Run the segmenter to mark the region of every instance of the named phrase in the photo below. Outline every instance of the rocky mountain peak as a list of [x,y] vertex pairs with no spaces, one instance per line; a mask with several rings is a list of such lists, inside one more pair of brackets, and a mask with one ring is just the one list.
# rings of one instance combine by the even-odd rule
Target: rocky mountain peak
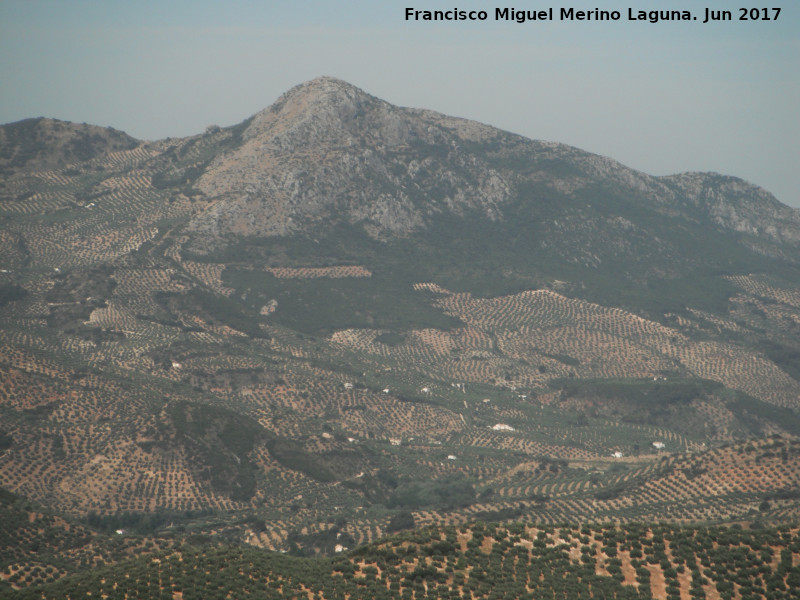
[[368,104],[382,103],[381,101],[367,94],[357,87],[336,78],[324,76],[296,86],[281,96],[275,103],[255,115],[243,136],[246,141],[267,135],[270,139],[282,134],[293,133],[290,137],[296,139],[298,134],[304,133],[316,139],[318,134],[324,131],[330,134],[355,120]]
[[396,107],[336,78],[321,77],[292,88],[271,106],[253,116],[243,133],[241,145],[213,160],[196,186],[216,202],[192,222],[191,229],[213,235],[229,233],[260,236],[286,235],[333,219],[362,224],[372,236],[403,235],[424,225],[428,214],[445,210],[457,212],[466,207],[481,209],[490,217],[497,214],[497,205],[508,195],[508,186],[497,178],[497,172],[458,147],[464,132],[477,140],[487,127],[470,127],[436,113]]

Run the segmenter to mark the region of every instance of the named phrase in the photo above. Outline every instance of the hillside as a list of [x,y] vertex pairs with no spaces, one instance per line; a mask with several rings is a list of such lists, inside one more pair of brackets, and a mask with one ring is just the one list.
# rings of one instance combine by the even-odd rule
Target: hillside
[[800,582],[800,569],[796,566],[800,553],[797,529],[690,528],[662,525],[622,528],[611,525],[542,527],[516,523],[505,526],[477,523],[463,527],[427,528],[416,532],[399,534],[333,559],[303,559],[223,545],[199,547],[185,544],[167,552],[155,552],[7,595],[11,598],[124,597],[240,598],[254,596],[266,598],[307,597],[312,598],[519,598],[615,598],[640,599],[657,598],[726,599],[743,597],[796,598]]
[[107,153],[135,148],[141,143],[122,132],[93,125],[77,124],[40,117],[0,126],[0,172],[5,176],[14,175],[20,172],[42,171],[64,168],[76,163],[83,162]]
[[[117,131],[38,119],[0,127],[0,240],[0,488],[37,504],[35,511],[98,533],[120,523],[150,523],[140,534],[166,540],[176,526],[191,534],[308,555],[332,553],[339,533],[351,545],[371,543],[402,526],[457,526],[474,521],[524,521],[543,526],[596,521],[793,525],[800,509],[800,212],[780,204],[769,193],[733,177],[697,172],[657,178],[566,145],[530,140],[483,125],[424,110],[396,107],[342,81],[322,77],[290,90],[268,108],[232,127],[214,127],[189,138],[139,142]],[[53,564],[60,576],[77,571],[78,562]]]

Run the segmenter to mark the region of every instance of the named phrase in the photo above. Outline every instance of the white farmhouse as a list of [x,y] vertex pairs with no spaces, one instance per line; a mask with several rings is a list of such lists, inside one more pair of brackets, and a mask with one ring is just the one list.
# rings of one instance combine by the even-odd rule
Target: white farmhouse
[[511,426],[507,424],[501,423],[496,423],[492,428],[493,430],[498,431],[515,431],[515,429]]

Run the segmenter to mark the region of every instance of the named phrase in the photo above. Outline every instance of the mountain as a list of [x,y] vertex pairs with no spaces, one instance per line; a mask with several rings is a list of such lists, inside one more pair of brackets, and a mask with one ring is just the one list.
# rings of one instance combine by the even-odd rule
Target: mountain
[[193,220],[192,229],[216,234],[234,232],[246,235],[283,235],[307,230],[333,220],[359,224],[375,238],[406,234],[424,227],[434,213],[476,210],[490,218],[508,195],[507,185],[490,165],[461,144],[494,138],[498,133],[488,127],[460,122],[432,113],[397,108],[343,82],[324,77],[293,88],[269,108],[253,116],[243,132],[240,146],[213,160],[196,184],[208,197],[221,198],[212,208]]
[[[343,536],[351,545],[371,542],[402,525],[453,525],[475,520],[521,519],[540,524],[605,520],[784,524],[797,519],[800,387],[800,211],[782,205],[769,193],[734,177],[702,172],[656,178],[570,146],[534,140],[430,111],[396,107],[340,80],[325,77],[300,85],[242,123],[185,138],[142,142],[114,130],[36,119],[0,127],[0,461],[0,487],[56,514],[46,527],[59,531],[62,518],[101,531],[136,526],[138,536],[202,536],[299,553],[329,552]],[[63,575],[76,570],[75,562],[58,567]]]
[[[237,147],[213,159],[197,182],[197,188],[210,198],[218,199],[213,208],[193,220],[191,229],[215,234],[236,233],[247,236],[282,235],[304,231],[339,220],[358,224],[375,238],[403,235],[428,227],[436,214],[475,212],[490,220],[510,219],[513,202],[526,201],[534,217],[547,201],[579,200],[595,193],[599,213],[608,218],[615,209],[603,206],[604,195],[627,196],[626,201],[662,214],[715,223],[721,229],[797,243],[800,212],[783,207],[768,194],[740,180],[707,174],[688,174],[667,178],[653,178],[606,159],[560,144],[532,141],[483,125],[430,112],[395,107],[348,84],[332,78],[319,78],[288,91],[272,106],[248,119]],[[592,224],[600,215],[580,211],[578,216]]]
[[[337,79],[321,78],[291,89],[273,105],[239,125],[231,145],[208,160],[193,185],[209,204],[191,218],[185,230],[190,238],[183,248],[198,255],[219,254],[235,238],[239,246],[275,244],[277,239],[313,239],[320,247],[314,256],[294,257],[295,262],[357,263],[378,253],[382,262],[427,265],[430,279],[442,276],[436,268],[446,261],[447,286],[489,295],[542,287],[555,280],[579,280],[587,299],[638,310],[655,303],[648,315],[682,310],[686,303],[680,298],[715,274],[772,271],[778,258],[790,281],[798,264],[800,211],[784,206],[763,190],[732,177],[696,173],[656,178],[627,168],[614,161],[559,144],[531,140],[479,124],[427,111],[397,108]],[[497,272],[504,272],[503,281],[481,286]],[[348,249],[333,248],[343,237],[350,238]],[[718,293],[720,303],[733,291],[729,288]],[[453,263],[462,263],[454,280]],[[264,259],[281,266],[274,256]]]
[[0,127],[0,173],[6,175],[13,174],[16,170],[32,171],[62,168],[71,164],[85,161],[106,153],[135,148],[140,142],[123,133],[113,129],[84,124],[79,125],[63,121],[41,118],[27,119]]

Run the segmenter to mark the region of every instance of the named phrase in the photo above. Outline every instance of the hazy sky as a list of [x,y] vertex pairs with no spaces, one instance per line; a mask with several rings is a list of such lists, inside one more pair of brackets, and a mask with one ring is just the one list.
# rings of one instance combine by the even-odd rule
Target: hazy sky
[[[768,189],[785,203],[800,207],[800,4],[795,0],[749,3],[782,8],[778,21],[742,21],[732,0],[657,0],[529,1],[520,3],[380,1],[189,0],[175,1],[0,0],[0,123],[41,116],[115,127],[144,140],[200,134],[208,124],[233,125],[267,106],[291,86],[320,75],[338,76],[396,105],[428,108],[494,125],[533,138],[563,142],[612,158],[656,176],[686,171],[713,171],[739,176]],[[406,22],[405,7],[423,10],[483,8],[489,12],[488,22]],[[620,10],[623,18],[615,22],[565,22],[557,19],[560,8]],[[692,10],[698,21],[653,23],[628,20],[627,10]],[[524,10],[554,9],[556,20],[524,23],[494,21],[494,9],[509,7]],[[705,9],[733,11],[733,21],[702,24]]]

